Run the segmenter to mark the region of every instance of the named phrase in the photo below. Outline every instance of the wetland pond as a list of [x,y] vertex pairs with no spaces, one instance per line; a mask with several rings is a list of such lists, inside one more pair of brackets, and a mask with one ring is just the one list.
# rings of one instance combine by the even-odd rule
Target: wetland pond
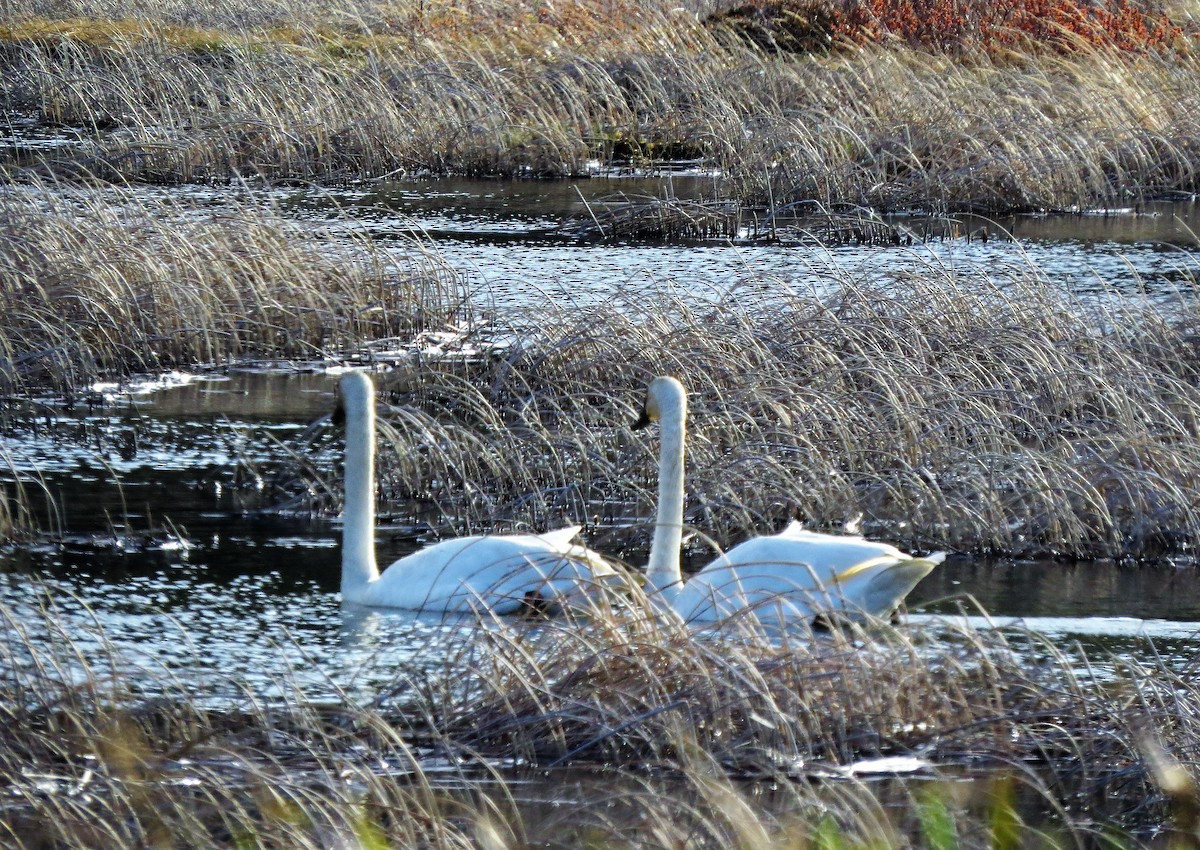
[[[249,370],[176,382],[150,379],[137,394],[112,392],[104,405],[79,413],[48,405],[33,420],[46,424],[5,434],[5,450],[18,473],[40,474],[58,507],[65,546],[9,550],[0,561],[0,603],[30,605],[41,583],[66,594],[59,603],[99,622],[112,640],[179,665],[270,676],[275,644],[295,640],[339,670],[353,670],[355,653],[402,652],[410,628],[417,647],[440,625],[401,615],[370,615],[351,625],[338,607],[338,528],[330,523],[245,512],[226,487],[241,458],[269,466],[290,437],[333,408],[334,378],[285,368],[274,372]],[[587,244],[551,236],[557,226],[611,196],[704,195],[711,183],[706,178],[676,178],[671,181],[600,179],[578,183],[442,180],[403,182],[338,193],[281,191],[270,200],[281,213],[297,220],[363,230],[406,251],[416,231],[452,266],[465,274],[479,308],[518,312],[551,304],[586,303],[681,287],[693,297],[769,297],[770,286],[807,287],[847,269],[854,275],[903,275],[924,264],[971,267],[1002,280],[1006,269],[1040,268],[1049,282],[1086,298],[1114,290],[1164,298],[1189,297],[1200,263],[1195,234],[1200,228],[1200,207],[1195,202],[1152,205],[1140,210],[1064,217],[1015,217],[992,223],[990,240],[940,239],[896,249],[694,244]],[[968,594],[997,618],[1021,618],[1032,627],[1080,639],[1097,650],[1136,651],[1142,645],[1188,658],[1200,642],[1200,579],[1194,569],[1123,567],[1102,564],[984,563],[956,557],[921,584],[910,603],[916,617],[953,609],[933,600]],[[235,196],[217,189],[190,189],[197,210],[214,213]],[[112,530],[163,537],[146,545],[122,543]],[[414,543],[395,543],[393,557]],[[177,527],[178,540],[161,530]]]
[[[85,657],[105,658],[112,649],[135,668],[163,670],[187,682],[212,682],[212,699],[221,702],[220,684],[238,680],[263,697],[279,695],[284,682],[300,682],[309,697],[366,696],[389,683],[396,661],[435,651],[439,641],[469,626],[442,617],[343,609],[339,602],[339,525],[306,515],[256,512],[239,477],[247,467],[274,467],[305,427],[333,409],[336,378],[320,369],[282,368],[148,378],[145,385],[96,391],[100,403],[67,409],[50,399],[31,406],[3,435],[8,477],[37,479],[57,511],[55,542],[0,550],[0,603],[19,624],[33,610],[51,605],[61,629]],[[271,200],[280,213],[299,221],[365,230],[400,251],[418,231],[451,266],[464,272],[479,309],[517,315],[533,307],[606,301],[674,287],[700,298],[770,298],[770,286],[812,287],[832,269],[851,269],[854,275],[903,276],[922,263],[980,268],[1002,281],[1007,267],[1041,269],[1049,282],[1086,299],[1114,290],[1161,298],[1190,298],[1200,263],[1193,233],[1200,227],[1195,203],[1164,205],[1122,214],[1010,219],[991,225],[993,234],[1007,230],[1015,239],[942,240],[891,249],[750,245],[587,244],[546,235],[565,218],[581,215],[580,193],[570,184],[446,181],[404,183],[337,193],[282,192]],[[1130,567],[1093,563],[984,562],[956,555],[921,584],[909,599],[909,617],[922,623],[957,617],[967,596],[990,614],[995,628],[1031,628],[1100,665],[1116,657],[1152,657],[1180,670],[1194,663],[1200,646],[1200,573],[1193,567]],[[593,198],[617,192],[662,194],[663,183],[593,181],[579,187]],[[383,564],[418,545],[381,527],[378,539]],[[219,210],[225,199],[218,190],[193,189],[198,210]]]

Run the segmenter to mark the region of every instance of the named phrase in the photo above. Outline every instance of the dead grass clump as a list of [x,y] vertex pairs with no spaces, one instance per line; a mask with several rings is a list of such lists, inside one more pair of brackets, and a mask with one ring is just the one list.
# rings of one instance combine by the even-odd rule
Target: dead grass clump
[[235,207],[220,215],[198,219],[185,203],[151,200],[118,190],[33,186],[12,189],[0,199],[0,314],[0,391],[11,394],[31,385],[51,385],[69,396],[99,376],[246,359],[310,359],[354,349],[366,338],[409,337],[426,328],[436,328],[465,309],[458,276],[415,243],[407,253],[387,254],[362,237],[302,230],[257,207]]
[[895,49],[866,48],[847,57],[786,62],[747,59],[740,75],[748,81],[769,74],[774,85],[747,90],[729,100],[754,105],[744,111],[753,132],[733,148],[716,147],[717,159],[733,180],[737,197],[782,206],[795,201],[859,204],[882,210],[929,209],[1062,209],[1129,205],[1146,197],[1194,188],[1197,161],[1190,116],[1181,107],[1199,96],[1189,57],[1127,56],[1098,50],[1067,58],[1048,57],[1015,66],[982,58],[966,63],[941,55]]
[[945,549],[1019,556],[1193,560],[1200,537],[1200,397],[1197,362],[1186,303],[1107,293],[1085,303],[1056,291],[1032,269],[1016,267],[996,281],[977,269],[928,265],[908,278],[870,284],[846,274],[822,294],[793,291],[779,281],[751,279],[714,302],[661,296],[530,317],[526,340],[486,363],[408,363],[383,381],[388,403],[379,472],[383,496],[399,514],[462,530],[584,522],[594,526],[592,543],[609,552],[635,551],[646,544],[656,497],[657,435],[629,430],[650,377],[677,374],[690,392],[686,519],[701,534],[692,544],[707,552],[706,536],[728,547],[748,534],[775,531],[795,515],[819,527],[836,527],[862,513],[867,531],[916,551]]
[[[1024,788],[1022,812],[1042,812],[1053,828],[1080,840],[1095,830],[1160,828],[1168,810],[1150,775],[1167,763],[1189,764],[1197,739],[1196,691],[1186,674],[1132,663],[1102,672],[1084,668],[1035,635],[1002,636],[947,624],[932,632],[874,627],[870,633],[835,632],[823,637],[766,637],[733,624],[701,635],[633,608],[533,628],[518,621],[457,622],[428,654],[404,652],[393,688],[368,705],[347,697],[331,680],[317,703],[283,669],[269,696],[240,683],[188,682],[162,669],[130,666],[97,626],[59,617],[49,596],[41,609],[0,610],[0,717],[4,720],[0,743],[0,828],[18,848],[421,846],[435,848],[548,846],[762,848],[837,838],[866,846],[926,846],[935,815],[970,848],[980,815],[928,780],[960,776],[967,767],[997,771],[986,796],[1006,782]],[[918,754],[924,766],[920,786],[859,782],[848,768],[867,756]],[[1002,815],[1017,833],[1043,826],[1023,824],[1009,789],[1004,808],[983,807],[984,826]]]
[[[1049,209],[1122,205],[1163,193],[1196,191],[1198,170],[1196,57],[1184,50],[1129,50],[1115,37],[1060,55],[1012,45],[963,57],[900,43],[925,38],[918,33],[829,55],[774,55],[706,31],[694,14],[672,3],[564,4],[430,3],[382,8],[355,4],[320,10],[299,2],[249,15],[240,27],[226,4],[163,10],[159,18],[114,2],[109,20],[28,4],[2,32],[0,97],[10,110],[70,131],[61,145],[24,145],[18,132],[7,171],[170,183],[257,179],[337,182],[404,173],[565,176],[586,173],[594,160],[650,165],[656,158],[686,155],[730,176],[725,195],[760,206],[808,201],[885,209]],[[897,5],[910,20],[945,29],[941,18],[960,16],[962,33],[982,33],[974,18],[995,4],[929,4],[928,14],[910,4]],[[744,4],[714,14],[761,17],[772,4]],[[1013,0],[1030,21],[1034,4]],[[1095,15],[1123,15],[1092,4]]]
[[1118,823],[1127,829],[1163,818],[1163,800],[1156,792],[1140,743],[1149,735],[1184,760],[1197,735],[1197,692],[1174,672],[1134,665],[1113,672],[1079,668],[1048,641],[1028,633],[1010,638],[945,624],[935,637],[920,630],[872,630],[870,636],[836,632],[819,637],[766,639],[733,622],[700,636],[678,625],[630,612],[547,628],[552,631],[535,645],[514,633],[490,632],[475,665],[469,698],[431,709],[434,722],[448,741],[477,753],[514,757],[541,765],[601,763],[619,769],[695,772],[713,769],[742,778],[824,778],[846,775],[838,769],[865,758],[918,753],[932,764],[1003,764],[1043,796],[1043,806],[1086,814],[1075,823]]
[[852,206],[828,208],[817,202],[798,203],[777,209],[749,207],[728,201],[682,199],[675,197],[631,197],[623,194],[587,202],[585,215],[561,227],[560,232],[582,240],[605,240],[615,242],[668,241],[744,241],[771,242],[790,245],[806,244],[824,248],[851,245],[897,246],[906,240],[909,245],[915,238],[926,240],[936,227],[941,236],[958,234],[956,224],[944,217],[939,222],[927,221],[926,234],[922,236],[910,230],[906,234],[868,209]]
[[[271,702],[235,683],[222,701],[160,669],[130,669],[97,626],[80,634],[67,633],[50,605],[41,615],[0,611],[0,657],[4,662],[0,708],[5,730],[0,737],[0,785],[6,790],[0,820],[9,847],[54,848],[181,846],[204,848],[255,846],[321,847],[389,841],[389,846],[463,847],[468,840],[454,820],[453,800],[441,801],[421,775],[407,744],[373,712],[350,705],[314,705],[282,680],[283,701]],[[375,766],[387,763],[397,779],[382,777]]]
[[[241,177],[335,181],[403,172],[564,175],[584,172],[591,145],[626,137],[653,148],[661,126],[678,125],[678,110],[655,121],[661,80],[641,80],[650,91],[616,88],[607,61],[639,63],[662,52],[690,55],[688,16],[643,3],[603,11],[587,5],[447,4],[315,16],[301,12],[288,26],[248,33],[181,32],[172,22],[25,21],[13,27],[0,59],[7,69],[2,95],[11,108],[40,115],[47,123],[83,126],[88,145],[39,154],[51,172],[165,182],[220,180]],[[666,141],[690,141],[674,132]]]
[[741,228],[742,212],[736,204],[719,201],[696,201],[676,198],[632,197],[623,195],[593,200],[587,204],[589,217],[580,219],[564,230],[581,239],[596,238],[621,242],[649,240],[662,241],[737,239]]

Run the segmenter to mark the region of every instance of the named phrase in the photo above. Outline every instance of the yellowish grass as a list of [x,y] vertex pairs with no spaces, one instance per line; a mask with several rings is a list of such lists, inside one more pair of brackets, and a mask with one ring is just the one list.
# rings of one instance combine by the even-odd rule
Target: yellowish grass
[[258,206],[234,207],[220,217],[197,217],[186,203],[150,200],[119,189],[34,186],[15,187],[0,198],[0,253],[5,270],[0,276],[0,299],[5,315],[0,332],[0,392],[13,393],[34,384],[53,385],[69,396],[99,376],[191,365],[216,365],[238,359],[316,358],[353,351],[365,339],[406,338],[467,311],[458,276],[415,242],[408,250],[389,255],[364,238],[288,224]]
[[413,3],[387,6],[345,4],[323,11],[300,3],[259,14],[218,4],[142,18],[121,4],[86,17],[33,4],[17,9],[1,30],[6,102],[54,122],[85,127],[90,145],[51,157],[41,170],[171,182],[254,176],[332,181],[402,172],[565,175],[583,172],[589,159],[616,151],[643,157],[665,149],[703,159],[732,177],[727,193],[746,200],[849,202],[884,208],[1060,208],[1133,203],[1150,195],[1197,188],[1200,87],[1196,56],[1186,51],[1135,55],[1096,49],[1062,57],[1039,55],[959,60],[895,46],[816,56],[780,57],[718,43],[693,13],[672,4],[588,3],[545,4]]
[[[1158,665],[1124,664],[1116,675],[1095,675],[1035,636],[1003,637],[950,627],[938,635],[876,627],[870,633],[780,642],[738,629],[700,636],[627,610],[534,629],[517,622],[458,623],[455,638],[398,665],[395,683],[367,705],[336,692],[319,700],[282,674],[269,696],[236,682],[221,687],[241,697],[217,701],[202,687],[148,666],[134,671],[97,625],[69,635],[48,600],[45,610],[0,611],[5,676],[0,681],[0,781],[6,790],[0,825],[13,848],[327,846],[443,848],[549,846],[740,848],[926,846],[939,829],[962,837],[950,847],[975,847],[973,832],[1003,823],[1008,839],[1044,845],[1029,818],[1039,810],[1072,842],[1117,829],[1151,831],[1165,826],[1170,812],[1153,783],[1169,764],[1183,771],[1197,735],[1196,690],[1187,679]],[[921,753],[928,777],[957,776],[963,763],[995,771],[992,783],[900,786],[856,779],[838,769],[872,755]],[[549,809],[525,795],[553,788]]]
[[641,303],[552,313],[528,322],[543,332],[496,362],[471,365],[407,364],[383,381],[392,412],[382,420],[382,491],[396,513],[465,531],[585,521],[595,525],[592,542],[613,552],[645,546],[656,497],[657,441],[653,432],[630,432],[647,380],[658,373],[680,376],[690,392],[687,521],[705,536],[727,547],[750,533],[771,533],[796,515],[820,527],[836,527],[861,513],[869,532],[917,550],[949,549],[1011,555],[1133,559],[1192,558],[1200,535],[1200,402],[1189,298],[1154,302],[1113,292],[1083,302],[1057,292],[1033,268],[1010,282],[993,281],[982,271],[926,265],[905,282],[872,283],[846,275],[824,296],[794,292],[765,280],[716,305],[667,295]]

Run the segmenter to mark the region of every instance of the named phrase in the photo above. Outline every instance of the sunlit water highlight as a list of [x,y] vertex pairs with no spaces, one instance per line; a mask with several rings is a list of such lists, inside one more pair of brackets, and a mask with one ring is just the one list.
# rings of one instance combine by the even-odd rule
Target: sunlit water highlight
[[[818,292],[837,279],[900,281],[925,265],[955,269],[967,276],[986,276],[1000,284],[1027,277],[1031,266],[1040,269],[1050,282],[1078,295],[1144,291],[1163,297],[1192,292],[1200,267],[1200,208],[1194,203],[1158,204],[1106,214],[1007,217],[996,221],[960,216],[962,235],[987,227],[990,239],[940,239],[892,249],[782,245],[674,244],[576,244],[546,235],[564,222],[587,218],[587,203],[615,195],[705,197],[715,193],[713,180],[694,178],[664,181],[600,179],[572,184],[499,181],[410,181],[358,191],[294,194],[280,200],[281,211],[300,220],[328,223],[336,221],[386,242],[408,232],[426,235],[454,268],[468,270],[480,305],[511,312],[547,302],[561,307],[586,306],[665,291],[716,301],[728,297],[769,299],[783,286],[801,293]],[[893,223],[919,230],[918,220],[898,216]]]

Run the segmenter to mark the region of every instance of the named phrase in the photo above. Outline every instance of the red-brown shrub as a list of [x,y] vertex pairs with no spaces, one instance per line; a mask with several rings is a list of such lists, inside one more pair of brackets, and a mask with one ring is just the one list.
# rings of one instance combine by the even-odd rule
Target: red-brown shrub
[[1064,54],[1091,47],[1109,47],[1127,51],[1183,49],[1186,32],[1158,4],[1144,0],[839,0],[753,0],[711,15],[709,25],[725,25],[753,44],[780,52],[805,52],[815,48],[870,44],[896,39],[913,47],[952,53],[982,52],[995,56],[1014,50],[1047,50]]

